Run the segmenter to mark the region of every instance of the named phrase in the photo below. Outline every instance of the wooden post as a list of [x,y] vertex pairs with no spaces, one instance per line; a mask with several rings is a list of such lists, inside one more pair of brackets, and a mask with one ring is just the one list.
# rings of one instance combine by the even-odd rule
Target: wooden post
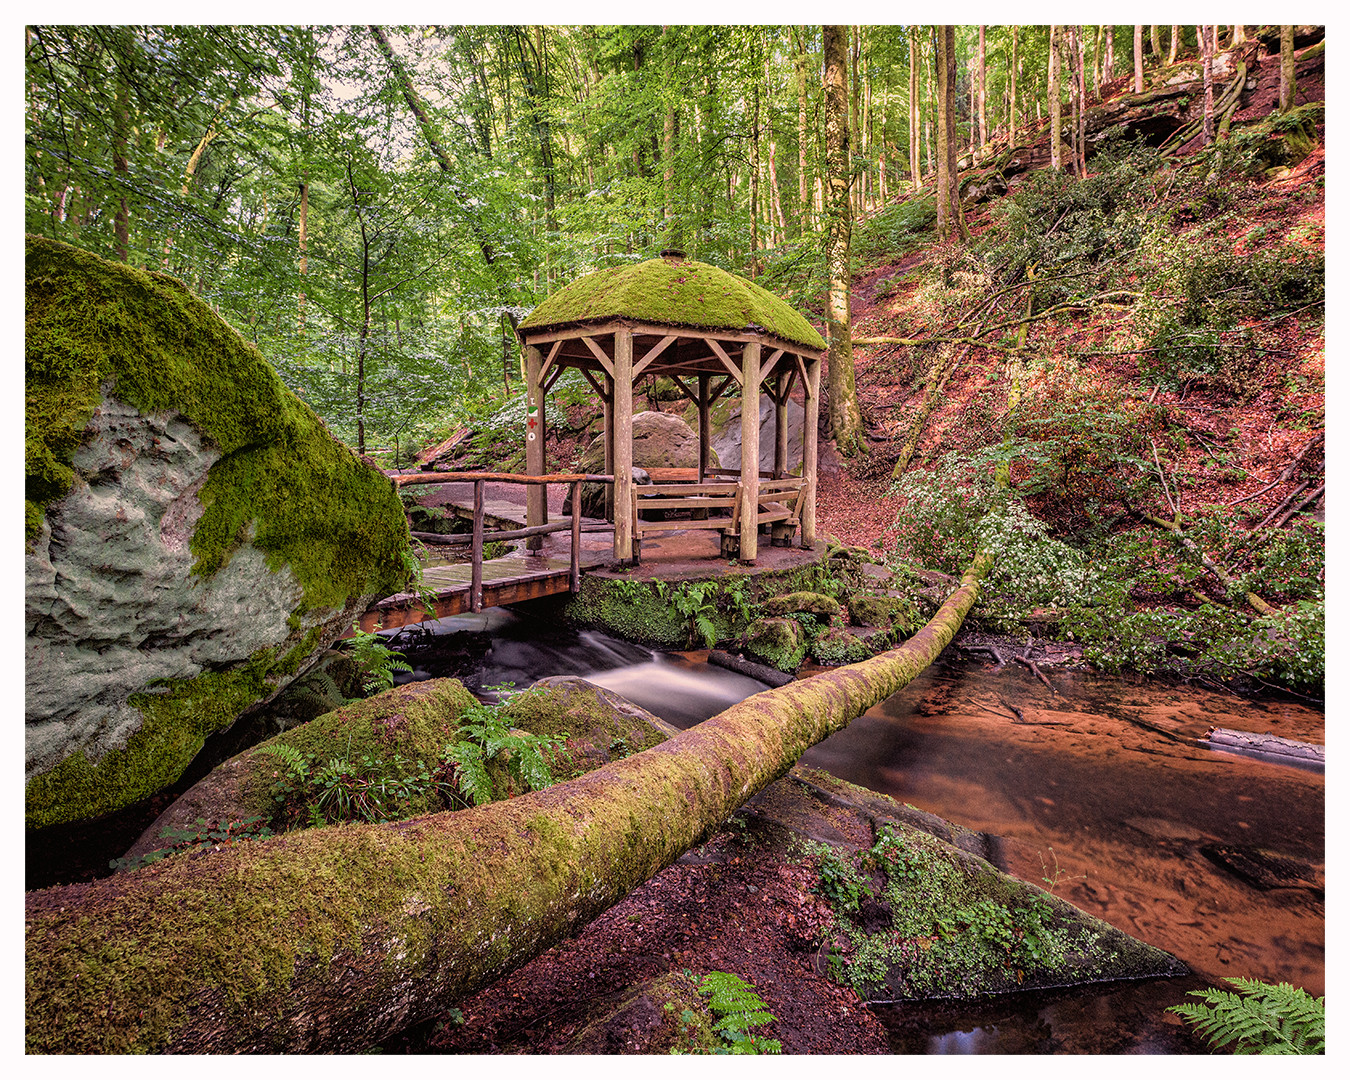
[[[526,429],[526,474],[536,476],[545,475],[545,441],[546,423],[543,391],[540,382],[542,355],[539,349],[531,346],[526,348],[526,382],[527,404]],[[547,524],[547,485],[528,485],[526,492],[526,526]],[[543,543],[543,537],[530,537],[525,545],[531,554],[539,554]]]
[[785,375],[781,368],[774,378],[774,390],[773,399],[775,406],[775,438],[773,464],[773,474],[775,478],[781,478],[786,474],[787,452],[787,397],[785,393]]
[[613,417],[614,558],[626,565],[633,560],[633,532],[631,514],[632,496],[632,332],[626,326],[615,330],[614,342]]
[[571,547],[570,590],[574,595],[580,592],[580,559],[581,515],[581,485],[579,481],[572,481],[570,487],[572,527],[571,532]]
[[483,588],[482,590],[485,504],[485,481],[477,479],[474,483],[474,507],[472,531],[470,609],[474,613],[482,611]]
[[[606,394],[603,400],[604,450],[604,475],[614,475],[614,380],[607,375],[603,375]],[[610,522],[615,522],[614,486],[608,483],[604,488],[605,519]]]
[[805,397],[804,437],[802,471],[804,482],[802,493],[801,534],[801,546],[807,549],[812,548],[815,540],[820,373],[821,359],[815,358],[806,362],[807,383],[804,389]]
[[699,450],[697,483],[703,483],[711,456],[710,434],[710,376],[706,373],[698,373],[698,399],[697,404],[698,412]]
[[744,343],[741,352],[742,384],[742,439],[740,473],[742,496],[739,561],[747,565],[754,565],[757,557],[759,478],[759,439],[760,425],[759,406],[761,345],[757,340]]

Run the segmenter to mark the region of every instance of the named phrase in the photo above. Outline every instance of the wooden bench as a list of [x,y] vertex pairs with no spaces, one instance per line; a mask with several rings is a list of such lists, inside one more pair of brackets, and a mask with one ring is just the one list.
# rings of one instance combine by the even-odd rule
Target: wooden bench
[[[731,558],[739,549],[739,541],[742,491],[740,482],[705,482],[701,483],[659,483],[633,486],[631,512],[635,558],[645,535],[659,531],[701,529],[720,531],[722,535],[722,554]],[[756,525],[770,527],[773,544],[787,547],[800,524],[801,498],[804,482],[800,477],[761,480]],[[695,517],[673,520],[643,520],[642,511],[665,510],[691,511]],[[714,516],[710,511],[730,511]]]

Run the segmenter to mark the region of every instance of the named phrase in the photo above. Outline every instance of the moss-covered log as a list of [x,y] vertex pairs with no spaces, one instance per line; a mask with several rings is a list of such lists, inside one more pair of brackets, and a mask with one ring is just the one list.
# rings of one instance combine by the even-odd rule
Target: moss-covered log
[[577,930],[671,863],[760,789],[787,772],[802,753],[911,681],[948,645],[976,598],[985,563],[977,562],[931,621],[902,647],[860,663],[756,695],[660,745],[549,789],[480,808],[377,826],[351,825],[292,834],[195,857],[167,860],[113,879],[32,892],[27,896],[27,1048],[29,1052],[337,1052],[363,1049],[520,965]]

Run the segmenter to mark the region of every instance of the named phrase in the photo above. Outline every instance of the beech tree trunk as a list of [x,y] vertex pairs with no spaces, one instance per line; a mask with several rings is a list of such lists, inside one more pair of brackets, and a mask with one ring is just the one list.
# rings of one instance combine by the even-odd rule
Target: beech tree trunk
[[982,149],[988,144],[986,105],[987,99],[986,74],[986,25],[978,25],[978,46],[977,87],[979,145]]
[[929,623],[898,650],[758,694],[651,749],[550,788],[478,808],[379,825],[351,824],[234,845],[197,858],[171,858],[114,878],[32,892],[26,897],[26,1046],[28,1053],[352,1053],[436,1014],[567,938],[678,858],[758,791],[787,772],[803,752],[912,681],[951,641],[974,602],[990,563],[981,555]]
[[955,25],[939,25],[938,29],[938,163],[937,230],[939,240],[966,239],[968,234],[961,211],[959,193],[958,154],[955,107],[956,92]]
[[1215,119],[1213,79],[1213,59],[1215,51],[1215,36],[1217,25],[1203,25],[1201,29],[1201,48],[1204,92],[1203,97],[1203,145],[1208,146],[1215,141]]
[[828,223],[826,251],[829,280],[827,319],[830,352],[828,362],[828,413],[830,428],[840,452],[848,457],[862,450],[862,426],[852,353],[849,256],[851,236],[849,100],[846,75],[848,26],[824,26],[823,35],[826,160],[828,191]]
[[916,194],[922,190],[922,165],[920,157],[920,93],[921,82],[919,73],[920,55],[918,31],[917,26],[909,26],[909,60],[910,66],[909,97],[909,148],[912,189]]
[[1051,25],[1049,31],[1047,94],[1050,124],[1051,169],[1059,172],[1062,168],[1062,151],[1061,132],[1062,122],[1060,94],[1060,58],[1058,44],[1061,29],[1056,25]]
[[1144,88],[1143,69],[1143,28],[1142,24],[1135,24],[1134,29],[1133,55],[1134,59],[1134,93],[1139,94],[1143,93]]
[[1279,113],[1287,113],[1293,108],[1296,89],[1294,46],[1294,25],[1281,25],[1280,32],[1281,66],[1280,64]]

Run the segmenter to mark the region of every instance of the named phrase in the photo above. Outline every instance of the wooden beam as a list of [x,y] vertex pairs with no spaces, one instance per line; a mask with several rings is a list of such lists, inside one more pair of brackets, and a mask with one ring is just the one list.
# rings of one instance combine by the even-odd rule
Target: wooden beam
[[776,384],[773,399],[775,410],[775,433],[773,463],[773,471],[775,478],[782,476],[787,462],[786,395],[783,391],[783,373],[779,372],[775,379]]
[[685,396],[696,404],[699,400],[698,394],[692,391],[684,381],[679,372],[667,375],[677,387]]
[[784,355],[784,349],[778,349],[771,354],[766,362],[762,365],[760,377],[762,382],[768,380],[772,374],[775,366],[780,358]]
[[[607,321],[556,329],[526,330],[518,334],[525,345],[539,346],[559,340],[578,340],[590,336],[603,337],[625,328],[634,336],[662,338],[670,334],[674,326],[650,324],[621,319],[613,319]],[[803,343],[791,341],[766,332],[722,329],[690,328],[682,334],[697,335],[707,341],[710,335],[724,342],[744,343],[754,341],[769,349],[780,348],[790,353],[798,353],[805,357],[819,358],[826,355],[827,349],[815,349]]]
[[700,374],[698,378],[698,392],[694,399],[697,406],[699,448],[697,482],[702,483],[711,457],[710,408],[711,404],[710,391],[710,375]]
[[472,482],[480,479],[493,482],[516,483],[531,485],[545,485],[551,483],[565,483],[575,481],[598,482],[611,482],[613,476],[609,474],[583,474],[569,473],[536,475],[475,471],[460,472],[432,472],[397,474],[389,477],[397,487],[421,485],[442,485],[451,483]]
[[740,385],[745,385],[744,371],[736,365],[719,343],[712,339],[704,338],[706,342],[717,356],[730,374]]
[[634,365],[633,374],[634,379],[638,378],[654,360],[658,358],[666,348],[678,339],[678,335],[667,335],[655,346],[646,353],[641,360]]
[[805,388],[809,385],[809,381],[806,364],[801,354],[793,354],[797,370],[801,380],[801,385]]
[[587,336],[581,339],[587,346],[610,377],[614,377],[615,370],[613,362],[609,356],[602,350],[592,337]]
[[631,510],[632,506],[632,334],[627,328],[615,332],[614,343],[613,395],[614,403],[613,441],[614,507],[614,558],[623,564],[629,564],[634,559]]
[[[614,383],[612,377],[606,375],[602,394],[603,410],[604,465],[605,473],[614,475],[614,412],[615,406]],[[615,490],[612,484],[605,488],[605,519],[610,522],[615,521]]]
[[[541,477],[546,471],[545,448],[546,417],[545,400],[540,378],[543,357],[537,348],[526,347],[526,381],[527,403],[526,426],[526,474]],[[526,524],[531,526],[547,524],[547,489],[543,486],[529,486],[526,492]],[[530,551],[538,551],[542,546],[542,539],[533,538],[527,542]]]
[[710,405],[715,403],[725,392],[731,386],[734,381],[731,376],[724,376],[719,384],[712,390],[709,401]]
[[759,495],[759,443],[760,421],[759,413],[760,357],[760,345],[758,341],[747,341],[742,350],[742,401],[741,412],[742,434],[740,476],[742,492],[739,560],[746,565],[754,566],[757,558],[758,507]]
[[801,546],[808,549],[813,547],[815,542],[818,447],[819,395],[821,360],[815,357],[806,365],[804,435],[802,474],[805,484],[801,497]]
[[[478,612],[482,610],[483,602],[483,547],[484,543],[485,481],[477,480],[474,484],[474,503],[471,559],[472,571],[470,590],[470,612]],[[546,492],[546,487],[539,489]],[[526,491],[535,490],[531,488]]]
[[589,368],[579,366],[578,368],[603,402],[608,403],[610,399],[610,395],[606,385],[596,379]]
[[546,377],[563,344],[560,340],[553,343],[552,347],[543,362],[540,372],[540,376],[541,380]]

